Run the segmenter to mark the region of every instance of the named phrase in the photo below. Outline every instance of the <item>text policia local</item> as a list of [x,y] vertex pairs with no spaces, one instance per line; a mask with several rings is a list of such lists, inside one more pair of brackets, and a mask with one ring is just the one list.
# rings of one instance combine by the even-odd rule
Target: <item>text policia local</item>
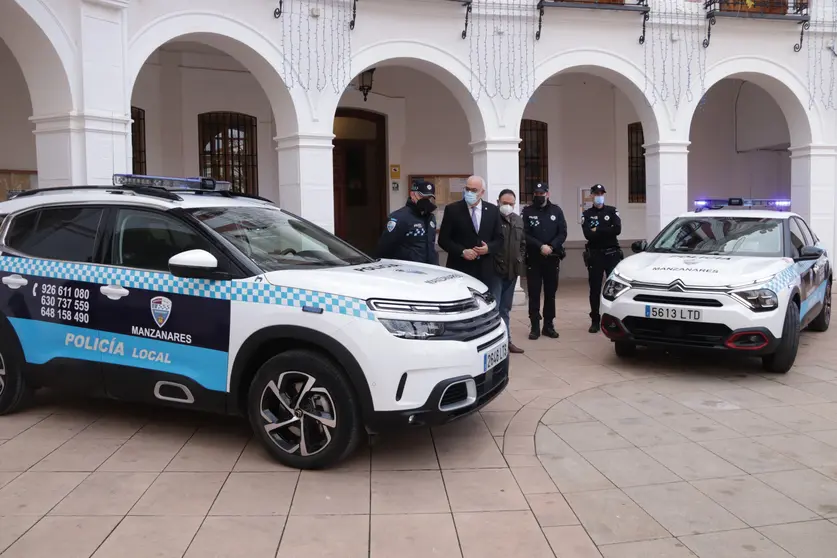
[[[125,356],[125,349],[124,342],[118,341],[114,338],[108,339],[68,333],[65,338],[65,346],[71,346],[81,349],[122,356]],[[171,362],[169,353],[133,347],[130,356],[133,358],[148,361],[170,364]]]

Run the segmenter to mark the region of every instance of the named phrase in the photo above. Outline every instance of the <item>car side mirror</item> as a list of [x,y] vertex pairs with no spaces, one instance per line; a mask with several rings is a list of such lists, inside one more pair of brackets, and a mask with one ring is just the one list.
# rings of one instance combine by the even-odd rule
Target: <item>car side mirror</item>
[[217,258],[205,250],[197,249],[178,253],[170,258],[168,264],[170,272],[177,277],[184,278],[214,280],[228,280],[232,277],[226,272],[217,271],[218,263]]
[[800,255],[794,260],[799,261],[816,260],[823,256],[825,252],[824,248],[813,246],[804,246],[800,251]]
[[645,251],[647,247],[647,240],[639,240],[631,243],[631,250],[635,253],[639,253]]

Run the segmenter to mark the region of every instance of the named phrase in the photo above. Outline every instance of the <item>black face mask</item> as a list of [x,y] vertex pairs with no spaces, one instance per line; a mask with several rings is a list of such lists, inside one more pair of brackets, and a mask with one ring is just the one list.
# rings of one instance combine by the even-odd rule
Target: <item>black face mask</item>
[[546,197],[544,196],[534,196],[534,198],[533,198],[535,206],[540,207],[544,206],[546,202]]
[[426,198],[422,198],[416,202],[416,206],[423,214],[427,214],[431,213],[436,210],[437,206],[431,200]]

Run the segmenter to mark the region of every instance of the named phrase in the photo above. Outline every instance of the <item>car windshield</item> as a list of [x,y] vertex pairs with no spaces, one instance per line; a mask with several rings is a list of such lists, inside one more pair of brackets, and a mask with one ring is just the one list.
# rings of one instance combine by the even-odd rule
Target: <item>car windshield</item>
[[231,243],[265,272],[302,267],[333,267],[354,265],[372,262],[371,258],[324,230],[293,215],[274,207],[214,207],[190,210],[193,216]]
[[654,239],[646,251],[661,253],[681,253],[772,257],[781,257],[783,253],[783,220],[772,218],[693,216],[676,219]]

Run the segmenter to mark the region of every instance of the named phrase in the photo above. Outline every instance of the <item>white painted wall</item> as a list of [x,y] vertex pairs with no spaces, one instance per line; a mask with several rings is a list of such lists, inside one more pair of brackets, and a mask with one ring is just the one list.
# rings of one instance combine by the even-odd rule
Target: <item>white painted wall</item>
[[0,170],[37,170],[34,130],[34,125],[28,120],[32,113],[32,106],[28,88],[22,72],[15,58],[4,42],[0,38]]
[[[197,118],[199,113],[218,110],[240,112],[258,117],[260,186],[269,195],[275,188],[278,171],[275,153],[273,114],[267,97],[254,77],[231,57],[219,52],[189,52],[193,45],[183,44],[156,51],[140,71],[130,103],[146,110],[147,171],[152,174],[195,175],[198,171]],[[619,207],[624,221],[623,238],[633,239],[645,236],[644,204],[629,204],[627,126],[640,119],[630,100],[609,81],[587,74],[565,74],[550,80],[535,93],[523,117],[548,123],[549,173],[553,201],[565,207],[570,223],[569,241],[584,240],[576,221],[578,189],[602,182],[608,189],[608,200]],[[759,148],[779,146],[784,150],[789,142],[788,126],[776,102],[760,87],[737,80],[725,80],[710,90],[692,125],[689,164],[689,198],[712,196],[788,197],[790,193],[790,159],[787,151],[754,151]],[[373,90],[366,103],[359,92],[350,88],[343,96],[339,106],[370,110],[387,115],[389,163],[402,165],[401,190],[390,193],[390,210],[398,208],[407,198],[407,177],[412,174],[470,174],[473,170],[468,123],[464,111],[449,90],[435,78],[411,68],[387,66],[376,69]],[[10,51],[0,47],[0,71],[3,102],[0,106],[0,168],[36,169],[33,127],[27,116],[31,110],[25,81]],[[734,152],[734,106],[737,110],[737,137],[739,153]]]

